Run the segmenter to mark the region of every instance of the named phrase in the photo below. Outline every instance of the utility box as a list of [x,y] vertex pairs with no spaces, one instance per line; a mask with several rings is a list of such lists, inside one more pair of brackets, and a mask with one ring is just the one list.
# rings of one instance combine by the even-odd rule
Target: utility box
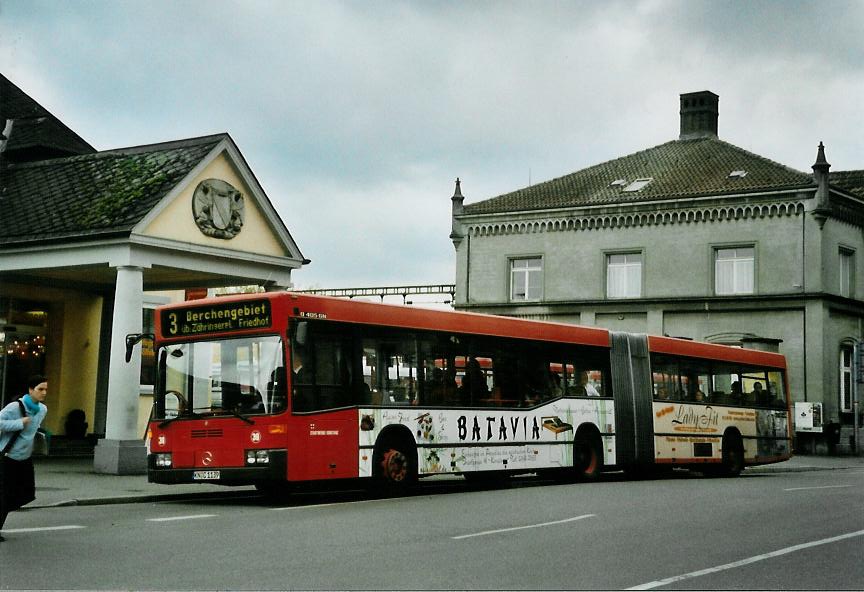
[[813,403],[807,402],[796,402],[794,407],[795,411],[795,432],[819,433],[823,433],[823,425],[822,402],[817,402]]

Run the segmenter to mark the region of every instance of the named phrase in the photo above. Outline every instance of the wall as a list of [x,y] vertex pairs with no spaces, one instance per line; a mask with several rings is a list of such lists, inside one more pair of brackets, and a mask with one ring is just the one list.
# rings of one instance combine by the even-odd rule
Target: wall
[[[544,265],[544,301],[603,300],[606,295],[606,253],[637,250],[643,253],[643,298],[699,297],[714,294],[714,247],[754,243],[756,254],[757,294],[786,294],[800,291],[802,274],[801,245],[801,215],[780,216],[723,221],[698,222],[584,230],[573,230],[470,236],[470,303],[481,304],[506,303],[508,298],[509,275],[508,258],[516,256],[542,256]],[[468,239],[465,239],[457,253],[457,296],[459,304],[465,302],[465,265]]]
[[[801,209],[787,208],[788,215],[760,216],[735,219],[576,230],[532,230],[503,234],[479,233],[471,236],[470,302],[482,307],[471,309],[504,314],[543,314],[552,319],[572,321],[614,329],[684,336],[700,340],[722,340],[718,334],[753,334],[782,340],[779,351],[787,356],[792,399],[824,402],[826,421],[838,421],[839,373],[839,343],[860,334],[864,309],[858,301],[832,305],[819,297],[805,298],[805,293],[839,294],[839,245],[855,250],[855,295],[864,298],[864,238],[859,227],[830,218],[821,230],[814,218]],[[714,296],[714,248],[752,243],[755,247],[756,297],[699,302],[698,298]],[[625,250],[643,252],[642,299],[610,300],[605,298],[605,254]],[[544,301],[528,305],[508,302],[509,257],[542,255],[544,263]],[[464,269],[467,253],[464,240],[457,253],[457,304],[464,303]]]
[[10,284],[3,284],[3,295],[45,303],[48,311],[48,331],[46,337],[46,377],[49,383],[49,393],[46,401],[49,411],[44,423],[45,428],[56,434],[65,434],[65,417],[71,409],[78,408],[85,410],[92,431],[98,366],[99,335],[101,319],[102,298],[95,295],[64,289]]
[[98,359],[102,301],[101,297],[78,292],[71,292],[64,300],[63,308],[62,345],[62,353],[58,388],[52,388],[55,403],[51,408],[49,429],[59,434],[65,434],[65,421],[69,411],[76,408],[84,410],[88,424],[88,433],[92,433],[94,427],[95,407],[95,397],[98,369]]
[[[292,256],[284,248],[253,198],[251,190],[243,181],[238,172],[224,154],[220,155],[189,183],[143,230],[143,235],[193,243],[221,249],[227,249],[276,256]],[[196,188],[202,180],[216,178],[228,182],[244,195],[244,224],[241,231],[233,239],[220,239],[207,236],[201,233],[194,220],[192,205],[192,199]]]

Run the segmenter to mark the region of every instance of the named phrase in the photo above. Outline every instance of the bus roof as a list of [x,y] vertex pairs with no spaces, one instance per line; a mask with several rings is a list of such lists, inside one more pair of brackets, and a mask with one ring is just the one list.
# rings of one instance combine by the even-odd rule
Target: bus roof
[[786,369],[785,357],[781,354],[718,344],[694,341],[685,339],[650,335],[648,339],[650,352],[657,353],[684,356],[781,368]]
[[[588,345],[610,348],[611,333],[608,329],[556,322],[540,321],[460,311],[444,311],[393,304],[378,303],[319,295],[285,292],[274,292],[229,296],[169,304],[159,309],[184,309],[208,306],[215,302],[224,303],[266,299],[271,301],[274,315],[283,315],[297,318],[316,319],[422,330],[431,330]],[[785,358],[781,354],[668,337],[648,336],[649,352],[785,368]]]
[[399,305],[367,302],[333,297],[289,293],[291,316],[314,316],[322,314],[329,320],[420,329],[549,341],[557,341],[605,347],[610,347],[609,331],[605,329],[558,323],[528,320],[502,316],[454,311],[444,311]]

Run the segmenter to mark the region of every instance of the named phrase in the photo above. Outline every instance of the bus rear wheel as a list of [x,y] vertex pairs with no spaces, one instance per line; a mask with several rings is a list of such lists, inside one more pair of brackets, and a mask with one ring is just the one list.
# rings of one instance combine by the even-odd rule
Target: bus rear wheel
[[722,477],[736,477],[742,472],[745,466],[743,445],[740,436],[736,434],[725,434],[722,440],[722,463],[704,467],[703,472],[706,476]]
[[587,433],[580,433],[575,437],[573,446],[573,471],[576,477],[581,480],[595,480],[599,475],[602,469],[603,464],[602,457],[602,451],[598,437]]
[[729,435],[725,435],[723,439],[722,466],[722,473],[724,476],[733,477],[740,475],[745,466],[743,445],[739,436]]

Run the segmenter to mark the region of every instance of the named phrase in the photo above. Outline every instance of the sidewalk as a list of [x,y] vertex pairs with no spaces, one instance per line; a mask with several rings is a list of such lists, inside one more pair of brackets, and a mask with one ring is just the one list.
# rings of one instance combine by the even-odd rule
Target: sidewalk
[[[88,505],[164,501],[174,499],[190,499],[201,496],[210,497],[245,495],[255,495],[255,488],[251,486],[229,487],[206,483],[182,485],[165,485],[148,483],[146,475],[117,476],[93,473],[93,458],[82,457],[66,458],[36,457],[34,461],[36,474],[36,500],[25,507],[29,509],[73,505]],[[864,456],[820,456],[800,455],[781,463],[748,468],[747,473],[820,471],[864,468]]]
[[68,505],[92,505],[118,503],[135,503],[194,498],[199,496],[214,497],[256,493],[254,486],[229,487],[208,483],[172,485],[148,483],[146,475],[106,475],[93,472],[93,457],[70,457],[66,458],[34,457],[36,480],[36,500],[27,505],[25,509],[52,507]]

